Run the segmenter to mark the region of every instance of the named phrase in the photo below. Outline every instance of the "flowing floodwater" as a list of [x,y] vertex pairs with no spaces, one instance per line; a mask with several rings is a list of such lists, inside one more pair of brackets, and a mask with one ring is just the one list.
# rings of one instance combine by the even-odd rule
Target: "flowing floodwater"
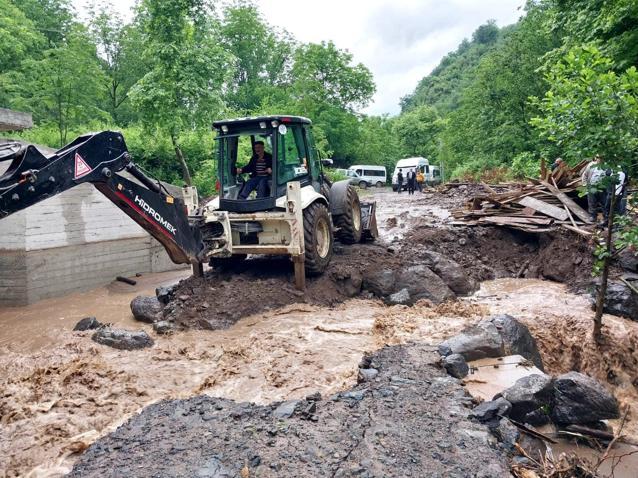
[[[412,307],[388,306],[377,300],[352,299],[335,307],[319,307],[306,304],[295,304],[244,318],[226,330],[182,332],[171,336],[153,335],[150,326],[134,321],[130,312],[129,301],[137,295],[153,295],[155,287],[167,285],[189,275],[189,270],[141,276],[136,287],[117,282],[88,292],[45,301],[26,307],[0,309],[0,325],[4,329],[0,341],[0,468],[8,476],[60,476],[69,471],[77,455],[100,436],[108,433],[143,407],[158,400],[206,394],[262,404],[280,400],[300,398],[319,390],[325,397],[355,384],[361,355],[387,345],[416,341],[435,344],[491,314],[508,313],[523,320],[537,337],[543,358],[550,373],[561,373],[573,369],[577,358],[579,367],[604,381],[607,368],[595,368],[600,359],[592,352],[575,357],[573,343],[583,339],[590,328],[591,314],[586,298],[571,293],[560,284],[537,280],[507,279],[484,282],[475,296],[435,306],[424,301]],[[450,213],[419,196],[409,198],[382,191],[386,205],[379,210],[379,222],[385,242],[403,234],[412,225],[448,222]],[[87,315],[126,329],[146,329],[156,341],[152,348],[135,351],[120,351],[91,342],[91,332],[75,333],[71,331],[76,322]],[[609,358],[620,381],[616,391],[623,403],[635,403],[637,399],[627,370],[615,355]],[[636,324],[613,317],[604,317],[607,329],[619,338],[637,333]],[[627,430],[635,434],[635,421],[631,415]],[[631,347],[620,340],[620,352]]]

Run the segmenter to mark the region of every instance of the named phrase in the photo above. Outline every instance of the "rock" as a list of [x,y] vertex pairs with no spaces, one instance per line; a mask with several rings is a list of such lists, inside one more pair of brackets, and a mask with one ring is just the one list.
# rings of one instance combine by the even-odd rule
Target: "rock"
[[511,410],[512,406],[507,400],[501,397],[495,400],[484,402],[480,404],[471,411],[470,416],[481,422],[496,422],[500,420],[500,416],[507,416]]
[[515,450],[515,444],[519,441],[520,433],[516,427],[506,418],[503,418],[498,422],[497,426],[491,429],[492,432],[507,451],[510,452]]
[[[608,283],[606,297],[604,307],[604,312],[620,316],[626,317],[632,320],[638,321],[638,294],[636,294],[628,287],[623,283],[619,281],[609,280]],[[593,290],[592,299],[595,304],[598,287],[597,285]]]
[[553,396],[553,385],[552,378],[547,375],[534,374],[518,379],[515,384],[502,392],[502,397],[511,403],[512,409],[509,416],[515,420],[524,423],[529,423],[533,425],[541,425],[548,422]]
[[589,376],[576,372],[571,372],[558,376],[554,381],[554,391],[552,415],[553,421],[560,424],[584,424],[606,419],[614,419],[619,417],[619,406],[615,397],[611,394],[598,382]]
[[357,401],[363,400],[363,399],[368,391],[367,387],[366,389],[361,390],[357,390],[341,393],[340,396],[341,398],[350,399]]
[[510,355],[520,355],[533,362],[535,366],[541,370],[544,370],[542,360],[535,340],[526,326],[518,321],[514,317],[507,315],[498,315],[487,319],[494,324],[498,330],[503,340],[505,354]]
[[447,372],[454,377],[459,379],[463,378],[467,375],[469,371],[469,367],[466,362],[464,358],[461,354],[455,353],[444,357],[442,363]]
[[273,415],[275,418],[282,419],[290,418],[295,412],[296,407],[301,402],[298,400],[287,401],[282,403],[273,411]]
[[423,264],[400,269],[397,273],[396,280],[394,285],[396,292],[406,288],[410,295],[410,304],[422,299],[427,299],[436,304],[455,298],[454,292],[446,285],[444,281],[429,268]]
[[155,322],[160,316],[163,306],[156,297],[137,296],[132,300],[130,305],[134,318],[139,321],[149,323]]
[[458,335],[454,336],[440,344],[438,350],[442,356],[447,356],[453,354],[461,354],[467,362],[483,358],[496,357],[500,357],[504,355],[504,347],[502,338],[498,330],[494,324],[488,321],[483,321],[478,324],[465,330]]
[[438,253],[428,251],[424,253],[429,267],[440,277],[455,294],[460,295],[469,295],[478,289],[478,282],[468,276],[465,269],[457,263]]
[[94,317],[87,317],[82,319],[74,326],[73,331],[84,331],[88,330],[97,329],[105,325],[101,323]]
[[638,272],[638,256],[637,251],[633,250],[629,247],[627,247],[618,255],[617,260],[619,265],[625,270],[632,272]]
[[338,290],[344,295],[348,297],[353,297],[359,294],[361,291],[363,283],[363,277],[358,271],[350,270],[345,271],[343,270],[338,270],[332,273],[332,279],[338,287]]
[[404,288],[409,295],[409,301],[400,303],[411,305],[418,300],[427,299],[437,304],[455,297],[454,292],[446,285],[444,281],[425,265],[416,265],[395,271],[387,269],[366,271],[363,280],[363,288],[373,293],[378,297],[387,298],[398,292],[402,294],[396,298],[403,300],[406,298]]
[[102,328],[95,332],[92,337],[92,340],[100,344],[109,346],[117,349],[128,350],[142,349],[143,348],[150,347],[155,343],[145,331],[138,331],[136,332],[118,329],[108,328]]
[[377,270],[365,271],[363,279],[363,288],[373,293],[378,297],[385,297],[395,292],[395,274],[393,270],[385,269],[383,270]]
[[158,300],[161,304],[165,305],[173,299],[175,290],[175,286],[171,286],[167,287],[162,287],[156,288],[156,296]]
[[172,333],[176,331],[177,327],[175,323],[170,321],[165,320],[161,320],[153,323],[153,329],[157,334],[164,335]]
[[391,304],[410,304],[410,295],[407,289],[404,288],[398,292],[391,294],[388,298],[387,302]]
[[378,370],[371,368],[367,369],[359,369],[358,381],[359,383],[364,382],[369,382],[375,379],[379,373]]

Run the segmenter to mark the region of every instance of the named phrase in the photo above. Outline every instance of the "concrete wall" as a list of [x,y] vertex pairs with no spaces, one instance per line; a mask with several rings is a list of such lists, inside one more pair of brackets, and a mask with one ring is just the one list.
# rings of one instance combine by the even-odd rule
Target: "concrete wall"
[[161,245],[91,185],[84,184],[49,199],[0,221],[0,305],[21,305],[72,292],[86,290],[110,282],[118,275],[129,276],[139,272],[157,272],[185,267],[173,264]]
[[0,131],[16,131],[31,128],[33,125],[32,117],[31,113],[20,112],[2,108],[0,108]]

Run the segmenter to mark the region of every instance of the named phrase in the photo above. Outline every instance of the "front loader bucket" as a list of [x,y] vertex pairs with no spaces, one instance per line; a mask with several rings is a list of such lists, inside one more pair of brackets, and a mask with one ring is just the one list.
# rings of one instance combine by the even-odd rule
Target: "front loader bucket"
[[376,202],[360,202],[362,226],[363,228],[361,239],[361,241],[374,241],[378,236],[378,232],[376,216]]

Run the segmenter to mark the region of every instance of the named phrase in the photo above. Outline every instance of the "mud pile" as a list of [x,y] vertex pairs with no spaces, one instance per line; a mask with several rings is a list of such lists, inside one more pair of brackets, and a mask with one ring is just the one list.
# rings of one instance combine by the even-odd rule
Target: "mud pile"
[[294,289],[294,277],[291,261],[286,258],[258,257],[249,259],[230,270],[221,271],[211,270],[202,278],[191,278],[181,281],[172,294],[172,299],[163,310],[164,319],[174,324],[177,329],[221,329],[229,327],[243,317],[264,312],[295,303],[301,303],[324,306],[334,306],[352,297],[360,295],[362,291],[364,274],[377,272],[381,267],[401,268],[401,259],[381,245],[364,244],[345,247],[337,245],[329,268],[321,277],[307,277],[305,293]]
[[326,399],[315,393],[304,400],[261,406],[207,397],[196,397],[181,401],[165,401],[151,406],[110,435],[96,442],[86,451],[69,476],[78,477],[135,476],[143,469],[146,476],[261,476],[265,477],[298,476],[317,477],[336,476],[387,477],[422,476],[426,469],[429,476],[505,476],[509,473],[506,459],[490,445],[490,438],[485,427],[467,419],[472,401],[457,381],[448,377],[434,364],[437,358],[431,346],[420,344],[385,348],[362,361],[367,374],[357,386]]
[[442,254],[452,259],[465,268],[470,276],[479,281],[508,277],[541,278],[563,283],[568,281],[574,289],[585,290],[591,282],[591,269],[592,261],[591,246],[578,235],[565,231],[558,231],[550,233],[534,234],[494,227],[421,227],[417,225],[404,241],[417,247],[403,248],[404,253],[418,260],[419,254],[419,247]]

